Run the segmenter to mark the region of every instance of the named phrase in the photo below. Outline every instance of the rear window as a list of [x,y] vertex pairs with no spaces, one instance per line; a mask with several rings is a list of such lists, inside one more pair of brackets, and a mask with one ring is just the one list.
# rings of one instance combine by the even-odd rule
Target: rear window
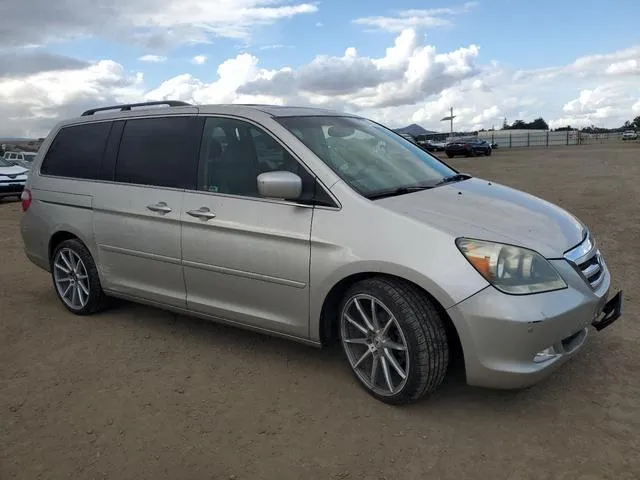
[[62,128],[55,138],[46,155],[40,170],[41,174],[74,178],[89,179],[97,179],[107,139],[113,122],[101,122],[70,126]]

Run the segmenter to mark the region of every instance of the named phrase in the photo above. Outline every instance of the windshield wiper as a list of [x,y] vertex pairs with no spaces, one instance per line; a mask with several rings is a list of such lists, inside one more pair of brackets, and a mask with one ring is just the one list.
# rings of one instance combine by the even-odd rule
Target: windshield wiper
[[443,185],[448,183],[452,183],[465,180],[472,178],[474,178],[470,175],[465,173],[457,173],[457,174],[446,177],[434,185],[435,186]]
[[383,198],[401,195],[414,192],[429,189],[433,186],[419,185],[414,186],[404,186],[382,191],[375,192],[367,195],[366,198],[370,199],[370,200]]

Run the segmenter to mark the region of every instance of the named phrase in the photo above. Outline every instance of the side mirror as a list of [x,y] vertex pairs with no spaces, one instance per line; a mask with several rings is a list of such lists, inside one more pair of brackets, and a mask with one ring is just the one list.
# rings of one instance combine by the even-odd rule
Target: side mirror
[[302,192],[302,181],[300,177],[292,172],[284,171],[273,171],[263,173],[257,176],[258,191],[260,195],[267,198],[290,199],[295,199],[299,198]]

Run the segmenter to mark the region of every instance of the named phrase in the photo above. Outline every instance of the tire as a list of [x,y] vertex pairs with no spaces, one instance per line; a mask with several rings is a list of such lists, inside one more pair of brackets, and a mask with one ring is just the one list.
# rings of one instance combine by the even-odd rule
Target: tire
[[[87,247],[77,239],[70,239],[62,242],[55,247],[51,260],[51,273],[55,291],[62,304],[71,312],[77,315],[89,315],[97,312],[106,307],[108,300],[102,288],[95,263]],[[73,281],[68,283],[59,280],[64,277],[71,278],[69,266],[74,267],[73,258],[76,266],[80,263]],[[72,288],[69,294],[71,298],[64,298],[63,294],[67,287]],[[75,306],[71,300],[75,298],[81,300],[84,294],[86,297],[85,302],[79,301]],[[83,293],[77,293],[81,289]],[[87,278],[82,278],[85,274]],[[84,289],[79,288],[84,285]],[[88,295],[84,293],[86,289]]]
[[454,154],[448,153],[446,153],[446,156],[449,158],[454,158]]
[[492,154],[492,149],[487,149],[486,154],[486,156],[491,156]]
[[[361,385],[370,395],[385,403],[397,405],[415,402],[438,387],[446,376],[449,360],[449,348],[445,327],[437,310],[429,298],[416,287],[406,282],[382,277],[374,277],[355,283],[346,293],[340,308],[340,340],[346,357],[352,371]],[[372,314],[375,303],[377,326]],[[361,311],[369,318],[362,317]],[[399,373],[404,371],[404,377]]]

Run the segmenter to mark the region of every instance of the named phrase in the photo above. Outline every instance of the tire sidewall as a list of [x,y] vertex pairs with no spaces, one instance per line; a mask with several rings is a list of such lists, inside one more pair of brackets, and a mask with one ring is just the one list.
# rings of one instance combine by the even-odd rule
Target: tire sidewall
[[[61,303],[71,312],[77,315],[86,315],[95,311],[100,300],[101,287],[99,278],[97,276],[97,270],[92,257],[88,249],[79,240],[72,239],[64,241],[57,245],[51,257],[51,274],[54,289]],[[83,263],[88,276],[89,298],[85,306],[80,309],[75,309],[70,306],[63,300],[56,284],[55,275],[55,261],[59,254],[64,249],[70,250],[80,257]]]
[[[344,356],[353,375],[357,378],[358,382],[369,394],[382,401],[392,404],[401,404],[406,403],[409,398],[411,398],[419,386],[420,382],[420,372],[418,368],[420,347],[419,342],[414,332],[406,323],[405,313],[400,306],[385,289],[374,284],[370,284],[366,287],[362,285],[357,285],[348,290],[340,306],[339,313],[340,329],[339,327],[340,341]],[[374,297],[386,306],[392,313],[396,319],[407,343],[409,360],[409,369],[408,378],[402,390],[393,395],[383,395],[370,389],[361,379],[352,367],[342,337],[342,324],[344,311],[345,307],[352,298],[359,294],[366,294]]]

